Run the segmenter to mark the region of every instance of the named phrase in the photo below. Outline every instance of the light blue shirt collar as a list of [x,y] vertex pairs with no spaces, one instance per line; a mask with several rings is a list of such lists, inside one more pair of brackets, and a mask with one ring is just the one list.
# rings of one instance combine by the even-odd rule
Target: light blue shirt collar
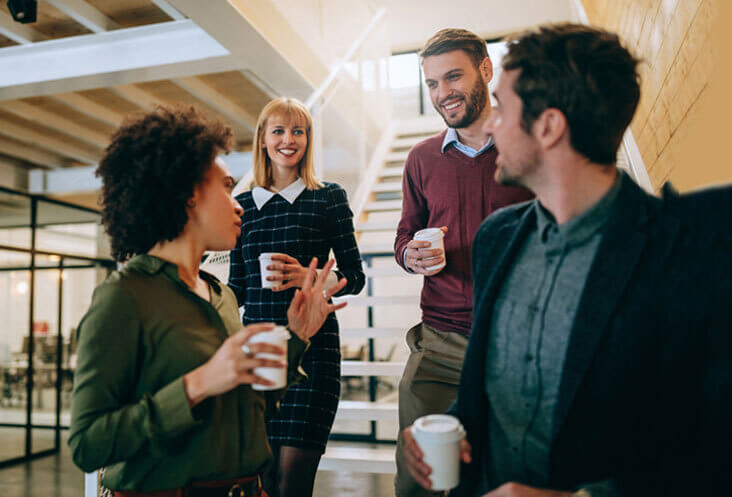
[[475,149],[460,142],[457,132],[454,128],[448,128],[442,144],[441,151],[444,153],[448,146],[452,144],[461,152],[465,155],[471,158],[474,158],[491,148],[494,144],[492,136],[484,146],[478,150]]

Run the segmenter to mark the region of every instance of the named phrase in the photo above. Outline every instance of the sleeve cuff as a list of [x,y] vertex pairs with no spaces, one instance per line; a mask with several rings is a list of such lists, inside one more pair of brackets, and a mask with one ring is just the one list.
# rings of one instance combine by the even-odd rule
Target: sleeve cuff
[[154,409],[157,429],[159,434],[167,437],[175,436],[187,430],[200,423],[194,416],[186,394],[182,376],[167,385],[161,389],[152,396],[151,402]]
[[299,382],[307,378],[307,375],[300,365],[304,354],[310,346],[310,341],[306,342],[301,339],[294,332],[290,331],[291,337],[288,343],[288,375],[287,382],[288,386]]
[[406,257],[407,248],[406,246],[402,252],[402,266],[408,273],[413,274],[417,274],[407,266],[405,257]]

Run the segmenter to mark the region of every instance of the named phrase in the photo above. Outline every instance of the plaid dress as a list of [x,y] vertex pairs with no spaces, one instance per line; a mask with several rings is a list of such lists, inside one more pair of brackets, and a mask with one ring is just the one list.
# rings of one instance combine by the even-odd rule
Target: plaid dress
[[[244,310],[243,323],[272,322],[282,325],[287,323],[286,311],[296,289],[277,292],[262,288],[258,256],[265,252],[285,253],[297,259],[306,268],[313,256],[318,258],[318,266],[322,268],[332,248],[337,262],[339,279],[345,277],[349,283],[336,295],[355,294],[361,291],[365,281],[360,254],[355,240],[352,213],[344,190],[335,183],[324,183],[323,189],[302,191],[292,204],[280,195],[275,195],[258,210],[250,190],[236,197],[244,211],[242,217],[242,234],[231,254],[229,284]],[[338,322],[334,313],[329,315],[322,328],[311,339],[311,345],[304,357],[302,365],[308,376],[307,380],[289,388],[281,402],[279,412],[268,423],[267,429],[270,443],[275,446],[283,445],[324,451],[338,404],[340,393],[340,346]]]

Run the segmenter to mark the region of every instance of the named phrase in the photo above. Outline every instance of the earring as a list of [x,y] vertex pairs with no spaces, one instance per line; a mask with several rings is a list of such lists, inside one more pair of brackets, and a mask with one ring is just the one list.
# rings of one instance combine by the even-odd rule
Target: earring
[[194,200],[191,199],[186,202],[186,206],[190,208],[196,207],[195,206],[196,204]]

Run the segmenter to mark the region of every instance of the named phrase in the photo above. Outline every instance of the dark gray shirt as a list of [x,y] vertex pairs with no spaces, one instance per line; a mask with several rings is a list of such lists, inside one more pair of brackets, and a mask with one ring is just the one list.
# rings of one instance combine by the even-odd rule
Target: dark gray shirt
[[548,483],[549,459],[554,412],[571,329],[585,282],[602,237],[601,229],[607,220],[620,187],[620,174],[608,193],[590,209],[562,225],[557,225],[551,214],[542,207],[538,200],[533,201],[537,220],[536,227],[527,237],[500,291],[494,308],[486,358],[485,387],[490,406],[489,419],[490,448],[487,453],[485,491],[510,481],[514,481],[537,487],[546,487]]

